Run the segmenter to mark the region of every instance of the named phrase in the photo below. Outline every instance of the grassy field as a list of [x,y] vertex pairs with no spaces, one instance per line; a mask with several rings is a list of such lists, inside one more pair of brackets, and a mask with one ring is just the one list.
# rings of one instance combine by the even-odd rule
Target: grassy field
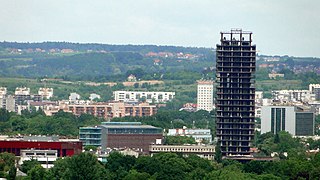
[[32,58],[0,58],[0,61],[32,61]]
[[308,87],[303,87],[302,85],[302,81],[300,80],[264,80],[262,81],[257,81],[256,84],[256,90],[261,91],[279,90],[286,89],[308,89]]

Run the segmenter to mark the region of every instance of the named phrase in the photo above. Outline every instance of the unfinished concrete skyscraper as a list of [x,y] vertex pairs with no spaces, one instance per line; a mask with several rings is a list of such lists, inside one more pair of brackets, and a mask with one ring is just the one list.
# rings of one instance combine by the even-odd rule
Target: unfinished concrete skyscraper
[[217,54],[216,64],[217,90],[217,97],[216,108],[217,112],[216,123],[216,134],[219,140],[219,145],[223,156],[235,156],[250,155],[250,150],[251,142],[254,138],[255,88],[255,78],[256,56],[256,46],[252,44],[252,32],[247,32],[240,29],[233,29],[229,32],[221,32],[220,44],[217,44],[216,54]]

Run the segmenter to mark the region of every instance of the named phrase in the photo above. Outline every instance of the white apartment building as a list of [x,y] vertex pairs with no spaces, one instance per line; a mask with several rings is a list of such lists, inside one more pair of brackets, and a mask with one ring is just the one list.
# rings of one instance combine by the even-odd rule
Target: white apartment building
[[5,87],[0,87],[0,98],[5,96],[7,93],[7,88]]
[[41,96],[46,99],[51,99],[49,98],[53,97],[53,88],[39,88],[38,93],[38,95],[42,95]]
[[161,103],[170,101],[174,98],[175,94],[175,92],[148,92],[130,91],[114,91],[113,93],[114,99],[115,101],[130,102],[137,102],[143,100],[144,100],[149,103]]
[[1,97],[0,95],[0,108],[2,108],[8,110],[10,112],[15,112],[15,107],[16,109],[15,103],[15,99],[13,95],[5,95]]
[[17,87],[15,91],[15,95],[30,95],[30,88],[24,87]]
[[197,82],[198,86],[197,87],[197,110],[202,110],[211,111],[214,109],[213,102],[213,81],[207,80],[200,80],[198,81]]

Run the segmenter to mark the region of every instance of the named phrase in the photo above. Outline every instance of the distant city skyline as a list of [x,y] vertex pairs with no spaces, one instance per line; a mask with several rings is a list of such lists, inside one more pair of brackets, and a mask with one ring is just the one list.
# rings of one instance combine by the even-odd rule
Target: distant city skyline
[[74,0],[67,1],[57,0],[49,0],[45,1],[35,0],[26,1],[18,0],[1,0],[0,24],[1,32],[0,41],[34,42],[53,41],[60,41],[86,43],[151,45],[166,45],[200,47],[215,47],[220,40],[219,31],[227,31],[233,28],[240,28],[253,32],[254,42],[257,46],[258,54],[273,55],[284,55],[306,57],[320,57],[319,47],[320,43],[320,14],[317,10],[320,6],[320,1],[314,0],[284,0],[280,1],[272,0],[265,1],[249,0],[227,0],[223,1],[209,0],[165,0],[159,1],[153,0],[139,0],[135,1],[123,0],[114,1],[96,0],[92,1]]

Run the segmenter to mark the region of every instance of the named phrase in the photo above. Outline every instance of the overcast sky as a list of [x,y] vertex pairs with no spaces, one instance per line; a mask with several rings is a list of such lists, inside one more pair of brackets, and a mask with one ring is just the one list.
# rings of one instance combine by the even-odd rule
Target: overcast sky
[[51,41],[81,42],[115,44],[139,44],[172,45],[200,47],[215,47],[219,40],[219,31],[226,31],[232,28],[240,28],[253,32],[253,40],[260,54],[273,55],[320,57],[320,0],[27,0],[0,0],[1,7],[0,16],[0,41],[36,42]]

